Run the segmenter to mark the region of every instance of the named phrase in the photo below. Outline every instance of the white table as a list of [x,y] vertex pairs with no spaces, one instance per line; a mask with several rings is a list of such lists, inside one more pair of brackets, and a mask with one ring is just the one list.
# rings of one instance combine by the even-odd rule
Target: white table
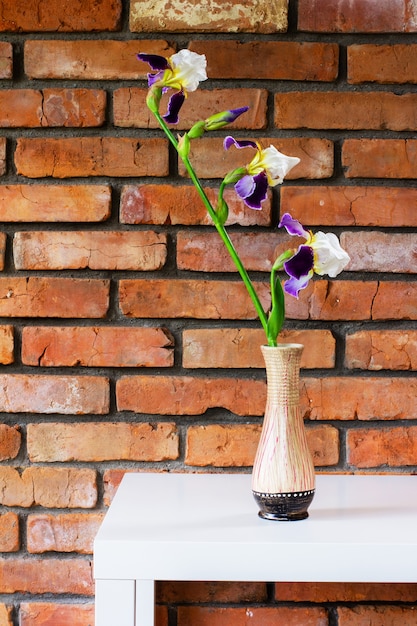
[[295,522],[266,521],[258,517],[256,504],[251,493],[250,474],[198,474],[144,473],[125,475],[95,540],[94,551],[94,567],[96,582],[96,626],[154,626],[154,581],[158,580],[340,582],[417,582],[417,476],[318,475],[316,491],[308,519]]

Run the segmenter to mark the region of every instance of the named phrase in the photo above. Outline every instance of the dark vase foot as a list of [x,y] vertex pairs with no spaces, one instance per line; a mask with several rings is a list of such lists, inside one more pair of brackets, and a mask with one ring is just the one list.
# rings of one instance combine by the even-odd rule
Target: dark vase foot
[[265,519],[279,521],[296,521],[308,518],[307,510],[313,500],[315,489],[300,492],[280,493],[273,494],[253,492],[254,497],[260,509],[259,516]]

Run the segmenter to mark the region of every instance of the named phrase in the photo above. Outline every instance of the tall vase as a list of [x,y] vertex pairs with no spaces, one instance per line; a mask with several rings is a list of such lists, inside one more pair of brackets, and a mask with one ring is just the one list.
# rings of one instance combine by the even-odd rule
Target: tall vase
[[313,460],[308,447],[304,422],[299,410],[299,379],[300,363],[303,346],[299,344],[281,344],[275,347],[262,346],[261,350],[265,361],[267,378],[267,401],[262,429],[252,473],[252,491],[260,509],[259,516],[266,519],[287,521],[304,519],[309,516],[307,510],[314,496],[315,486],[315,476]]

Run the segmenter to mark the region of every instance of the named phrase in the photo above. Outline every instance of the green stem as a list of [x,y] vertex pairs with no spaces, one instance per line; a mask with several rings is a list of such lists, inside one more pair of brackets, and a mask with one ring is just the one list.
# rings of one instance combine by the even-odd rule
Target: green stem
[[[265,312],[250,278],[240,259],[238,254],[227,232],[224,227],[219,221],[216,212],[213,208],[204,190],[201,185],[200,181],[196,175],[188,157],[181,157],[189,175],[201,198],[221,238],[241,277],[258,314],[261,323],[266,334],[268,334],[268,318]],[[171,143],[178,152],[178,142],[159,113],[154,114]]]

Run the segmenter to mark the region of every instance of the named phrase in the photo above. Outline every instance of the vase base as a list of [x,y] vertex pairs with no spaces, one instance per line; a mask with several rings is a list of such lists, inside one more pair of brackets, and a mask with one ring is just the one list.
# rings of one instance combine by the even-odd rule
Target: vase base
[[264,519],[279,521],[296,521],[308,518],[307,510],[313,500],[315,489],[297,492],[281,493],[261,493],[253,491],[253,495],[260,509],[259,516]]

